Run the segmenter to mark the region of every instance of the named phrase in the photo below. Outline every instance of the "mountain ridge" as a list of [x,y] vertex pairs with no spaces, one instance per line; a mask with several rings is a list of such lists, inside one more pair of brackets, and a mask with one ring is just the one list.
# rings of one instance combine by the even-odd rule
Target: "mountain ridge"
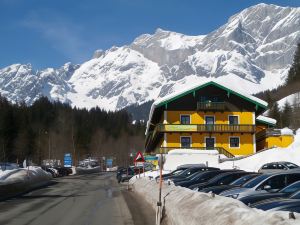
[[46,96],[50,99],[57,100],[82,108],[89,108],[97,106],[107,110],[118,110],[134,104],[142,104],[157,98],[207,80],[224,80],[236,88],[244,89],[252,94],[277,87],[286,79],[288,69],[291,65],[296,45],[300,38],[300,8],[284,7],[262,3],[249,7],[230,17],[227,23],[206,35],[198,35],[190,36],[157,28],[154,34],[143,34],[135,38],[130,44],[105,50],[96,50],[92,58],[80,65],[74,65],[68,62],[58,69],[48,68],[41,70],[34,70],[31,65],[14,64],[0,70],[0,93],[11,101],[31,104],[41,96]]

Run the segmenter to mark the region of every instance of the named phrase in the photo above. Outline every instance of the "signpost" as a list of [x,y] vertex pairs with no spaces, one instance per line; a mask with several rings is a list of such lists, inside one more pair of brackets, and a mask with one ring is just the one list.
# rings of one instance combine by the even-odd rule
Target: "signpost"
[[109,158],[107,159],[106,160],[106,167],[108,168],[112,168],[113,163],[113,159]]
[[72,167],[72,157],[70,153],[66,153],[64,156],[64,167],[68,167],[68,168]]
[[137,152],[136,157],[135,155],[134,162],[135,166],[143,166],[145,161],[144,157],[142,153],[143,152],[138,151],[140,152]]

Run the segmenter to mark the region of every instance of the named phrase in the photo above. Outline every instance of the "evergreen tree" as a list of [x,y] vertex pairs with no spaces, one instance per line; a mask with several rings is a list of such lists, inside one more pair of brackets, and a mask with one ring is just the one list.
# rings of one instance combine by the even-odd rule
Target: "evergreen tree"
[[293,63],[288,73],[288,78],[287,76],[286,84],[290,84],[296,81],[300,81],[300,43],[298,43],[296,51],[294,57]]
[[277,120],[277,127],[282,127],[281,114],[279,107],[277,102],[276,101],[270,109],[268,115],[270,117]]
[[281,114],[282,126],[285,127],[290,127],[292,118],[293,110],[292,106],[287,102],[289,101],[286,101],[282,112]]

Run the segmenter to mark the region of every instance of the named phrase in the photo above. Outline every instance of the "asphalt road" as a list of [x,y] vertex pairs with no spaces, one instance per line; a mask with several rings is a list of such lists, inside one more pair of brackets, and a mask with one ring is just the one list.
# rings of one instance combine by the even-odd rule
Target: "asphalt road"
[[41,189],[36,190],[19,197],[0,202],[0,225],[100,225],[148,225],[156,223],[154,219],[155,214],[146,203],[138,199],[131,193],[124,189],[126,186],[117,184],[115,180],[115,174],[108,173],[104,173],[99,175],[85,175],[71,176],[63,178],[59,178],[55,180],[57,183]]

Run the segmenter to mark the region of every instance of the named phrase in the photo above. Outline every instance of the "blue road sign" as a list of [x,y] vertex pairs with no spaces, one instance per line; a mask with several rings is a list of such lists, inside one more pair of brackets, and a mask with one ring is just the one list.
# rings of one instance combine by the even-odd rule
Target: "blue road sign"
[[66,153],[64,156],[64,167],[72,167],[72,157],[70,153]]
[[109,168],[111,168],[113,163],[113,159],[107,159],[106,162],[106,166]]

